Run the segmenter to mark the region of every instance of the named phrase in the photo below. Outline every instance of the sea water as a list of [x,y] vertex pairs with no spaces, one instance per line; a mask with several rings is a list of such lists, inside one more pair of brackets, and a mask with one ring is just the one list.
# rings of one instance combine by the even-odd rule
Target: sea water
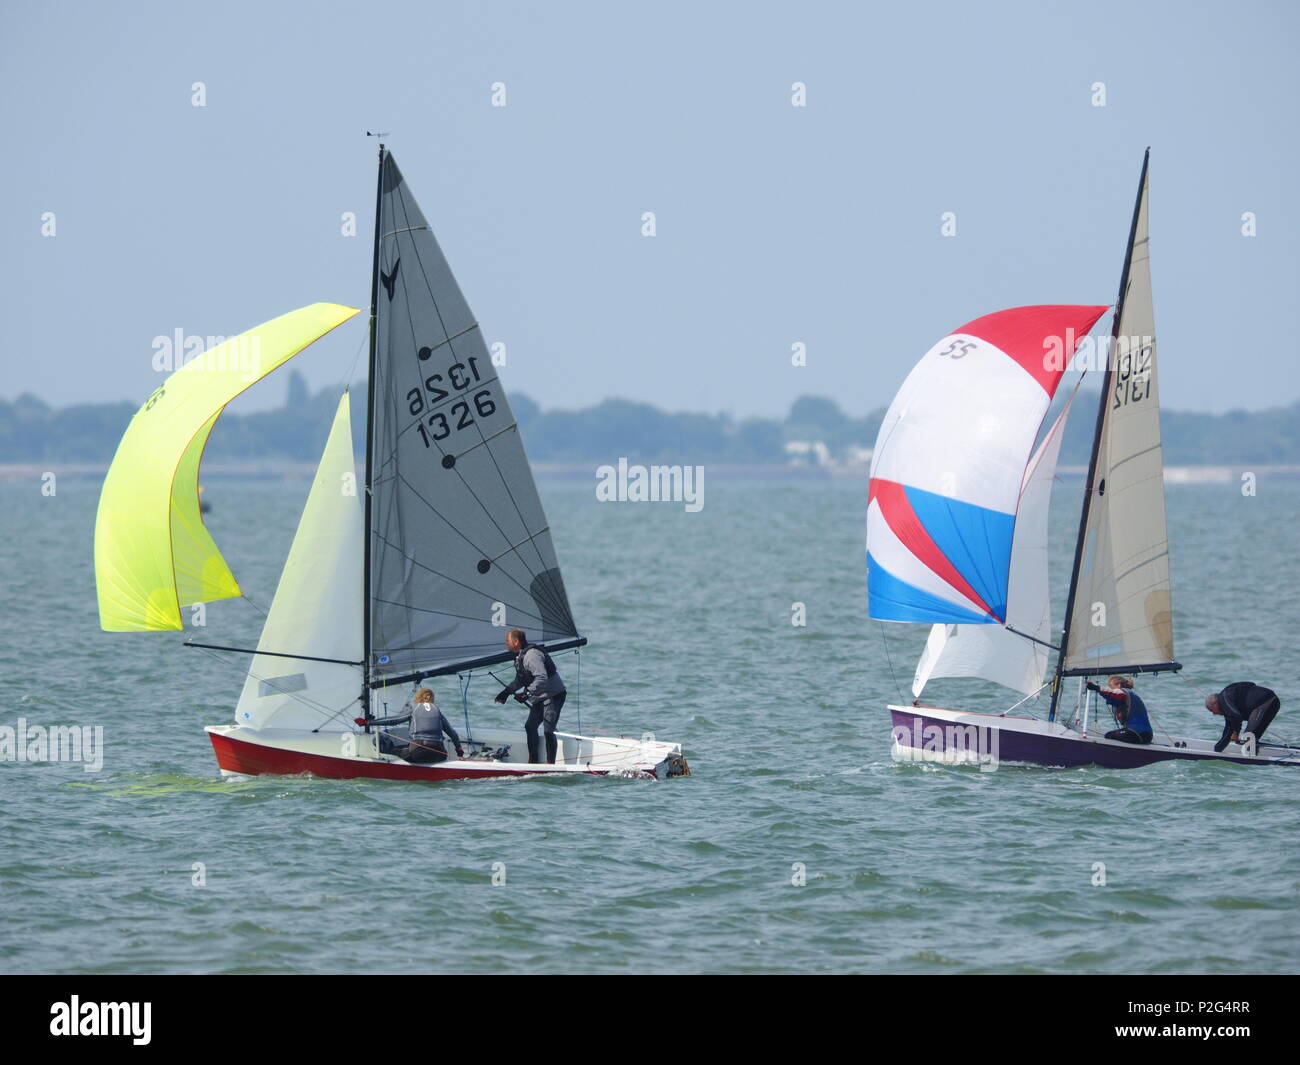
[[[102,767],[75,761],[0,761],[5,824],[0,837],[0,969],[19,973],[634,972],[1294,972],[1300,947],[1300,770],[1173,762],[1133,771],[945,767],[892,762],[887,702],[907,699],[925,628],[874,623],[865,617],[864,484],[857,479],[731,479],[710,472],[707,505],[597,501],[593,480],[541,482],[575,615],[591,647],[556,659],[571,691],[561,728],[655,736],[683,743],[694,775],[657,783],[587,777],[421,785],[300,778],[221,779],[203,725],[230,722],[248,658],[181,648],[182,634],[105,634],[98,629],[91,549],[98,482],[61,479],[52,497],[36,481],[0,485],[0,725],[102,727]],[[1212,738],[1219,732],[1198,691],[1249,678],[1282,694],[1275,734],[1300,737],[1300,559],[1295,548],[1300,484],[1262,479],[1252,496],[1235,483],[1167,488],[1178,655],[1185,678],[1138,679],[1158,728]],[[309,484],[226,480],[207,483],[208,524],[251,600],[210,604],[195,640],[251,646],[271,596]],[[1061,598],[1077,523],[1078,481],[1064,480],[1053,517],[1057,598]],[[936,681],[926,697],[961,708],[1003,710],[1016,696],[980,681]],[[521,708],[491,703],[497,685],[484,677],[467,692],[471,724],[518,724]],[[466,716],[454,681],[436,681],[439,699],[456,725]]]

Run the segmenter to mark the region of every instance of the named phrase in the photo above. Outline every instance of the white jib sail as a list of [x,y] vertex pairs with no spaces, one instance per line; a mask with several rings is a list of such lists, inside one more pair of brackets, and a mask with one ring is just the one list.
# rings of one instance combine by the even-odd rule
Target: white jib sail
[[[929,679],[947,677],[980,677],[1030,695],[1042,687],[1048,663],[1046,643],[1051,641],[1050,587],[1048,577],[1048,519],[1051,495],[1062,437],[1073,400],[1072,394],[1025,470],[1017,513],[1008,584],[1007,626],[946,624],[933,625],[913,682],[913,697],[919,697]],[[1044,642],[1037,644],[1025,636]]]
[[307,656],[300,658],[255,655],[236,710],[236,724],[260,728],[318,729],[334,732],[350,731],[350,719],[360,713],[358,703],[362,681],[360,663],[363,656],[363,546],[364,510],[358,490],[352,445],[349,396],[343,395],[258,645],[258,651]]

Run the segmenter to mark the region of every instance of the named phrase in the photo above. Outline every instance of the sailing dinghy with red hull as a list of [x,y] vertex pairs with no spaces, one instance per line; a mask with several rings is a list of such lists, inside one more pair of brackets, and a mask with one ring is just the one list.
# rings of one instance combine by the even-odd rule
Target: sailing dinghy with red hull
[[[393,156],[380,146],[372,277],[365,474],[359,485],[353,455],[349,395],[344,392],[257,647],[247,649],[190,642],[189,646],[253,655],[232,724],[207,727],[220,769],[227,774],[291,774],[414,781],[576,774],[661,778],[687,773],[680,746],[653,739],[558,734],[555,763],[530,763],[524,728],[478,728],[469,717],[470,680],[513,658],[502,637],[514,626],[556,657],[587,644],[573,618],[548,523],[506,394],[480,329]],[[198,469],[207,436],[226,403],[358,310],[321,303],[284,316],[204,353],[170,376],[131,421],[105,481],[96,524],[95,557],[101,624],[109,632],[181,629],[183,608],[243,594],[199,516]],[[455,678],[464,712],[463,756],[417,765],[392,754],[372,719],[399,715],[417,687]]]
[[[1001,311],[970,322],[937,343],[913,369],[884,417],[872,457],[866,536],[870,616],[881,621],[929,623],[932,627],[913,682],[913,705],[890,705],[894,757],[900,760],[1129,768],[1170,760],[1215,760],[1254,765],[1300,765],[1300,747],[1250,742],[1216,752],[1214,742],[1170,735],[1157,727],[1150,744],[1105,738],[1110,714],[1100,714],[1084,688],[1087,677],[1175,672],[1172,605],[1164,498],[1155,333],[1148,245],[1148,155],[1144,160],[1109,344],[1100,345],[1105,365],[1063,627],[1054,643],[1048,577],[1048,507],[1063,430],[1078,388],[1035,446],[1069,361],[1106,308],[1097,306],[1033,306]],[[920,703],[928,682],[943,677],[981,677],[1022,693],[1021,701],[1002,714],[975,713]],[[1061,702],[1066,678],[1079,678],[1073,707]],[[1041,697],[1047,702],[1041,718],[1024,708]],[[1057,659],[1047,680],[1050,653]]]

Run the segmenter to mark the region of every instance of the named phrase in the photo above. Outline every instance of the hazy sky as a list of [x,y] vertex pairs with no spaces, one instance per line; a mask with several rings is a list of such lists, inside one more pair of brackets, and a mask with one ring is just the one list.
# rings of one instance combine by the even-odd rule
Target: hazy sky
[[[1296,309],[1300,286],[1299,3],[588,3],[35,3],[4,0],[0,31],[0,120],[8,149],[0,177],[0,299],[5,399],[29,390],[54,404],[144,398],[157,384],[151,341],[160,334],[229,335],[316,299],[368,306],[376,145],[363,132],[381,128],[445,250],[489,341],[507,344],[506,383],[550,408],[624,396],[676,409],[779,415],[799,393],[831,394],[855,415],[886,405],[908,370],[935,340],[972,317],[1017,304],[1114,300],[1143,147],[1152,145],[1152,257],[1164,404],[1172,408],[1264,407],[1300,398]],[[293,361],[315,389],[343,379],[365,334],[361,317]],[[279,405],[284,395],[284,370],[252,392],[253,406]],[[342,212],[357,212],[358,236],[340,235]],[[1256,212],[1258,236],[1240,235],[1244,211]],[[941,215],[956,212],[957,236],[940,236]],[[807,84],[807,107],[791,106],[792,83]],[[644,211],[656,212],[657,236],[640,235]],[[808,366],[790,366],[793,343],[806,344]],[[56,212],[57,236],[40,235],[45,211]],[[506,107],[492,107],[492,83],[505,83]],[[192,107],[192,83],[202,81],[207,106]],[[1093,82],[1105,83],[1105,107],[1093,106]]]

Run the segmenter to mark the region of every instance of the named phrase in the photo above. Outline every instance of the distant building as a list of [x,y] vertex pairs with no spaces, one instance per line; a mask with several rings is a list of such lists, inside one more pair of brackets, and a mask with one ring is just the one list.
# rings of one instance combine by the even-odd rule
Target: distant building
[[830,451],[823,442],[819,441],[812,442],[795,440],[786,442],[784,448],[789,464],[799,466],[826,466],[830,464]]

